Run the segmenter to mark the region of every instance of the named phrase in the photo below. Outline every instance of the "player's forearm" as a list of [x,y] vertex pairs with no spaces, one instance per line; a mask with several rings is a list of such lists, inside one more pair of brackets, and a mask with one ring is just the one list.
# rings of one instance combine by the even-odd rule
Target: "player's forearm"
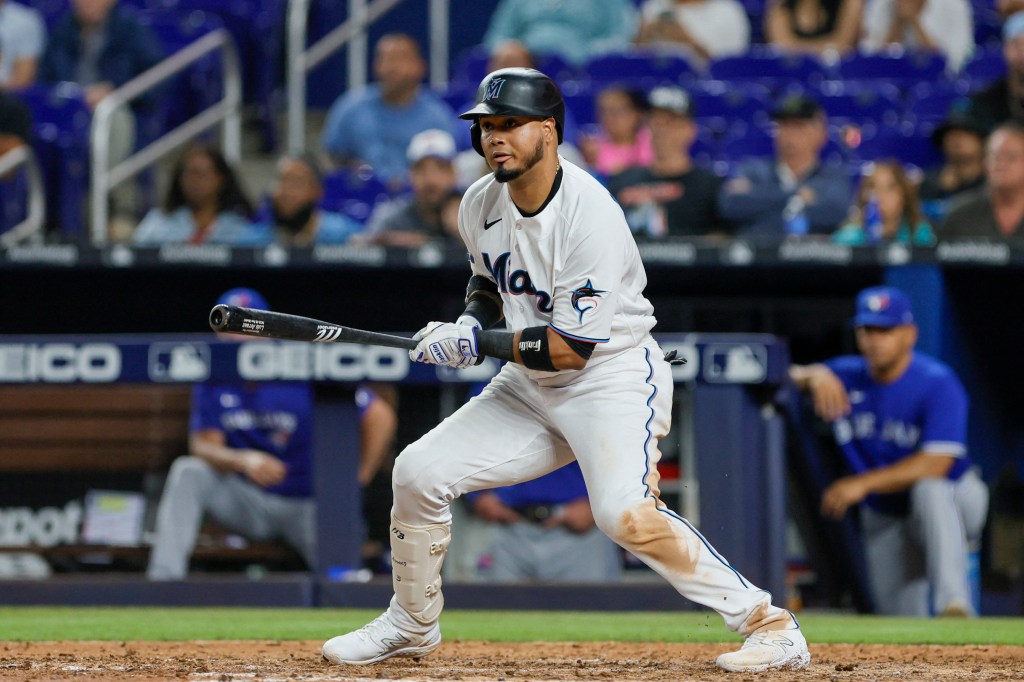
[[549,327],[543,329],[543,335],[538,338],[537,330],[542,328],[535,327],[527,330],[507,331],[490,331],[478,330],[477,335],[479,350],[482,355],[513,362],[534,369],[549,371],[556,371],[570,369],[582,369],[588,361],[571,348],[560,335]]
[[805,391],[810,389],[814,380],[819,377],[831,371],[828,367],[822,364],[814,364],[810,365],[791,365],[789,369],[789,377],[800,391]]
[[950,456],[929,454],[921,452],[911,456],[889,466],[869,471],[859,475],[863,483],[870,493],[881,494],[901,492],[906,490],[922,479],[929,478],[944,478],[955,461],[954,457]]
[[357,478],[360,485],[365,486],[371,481],[380,469],[392,446],[397,429],[397,418],[392,407],[378,399],[371,404],[362,420],[360,461],[357,472]]
[[199,458],[221,471],[244,472],[247,462],[247,451],[237,450],[197,434],[193,434],[190,438],[190,453]]

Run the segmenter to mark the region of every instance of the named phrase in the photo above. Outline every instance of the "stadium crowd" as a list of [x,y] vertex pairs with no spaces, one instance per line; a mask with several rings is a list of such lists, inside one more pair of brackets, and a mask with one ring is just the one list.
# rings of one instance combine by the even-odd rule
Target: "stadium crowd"
[[[1016,239],[1024,216],[1024,132],[1018,92],[1024,84],[1024,11],[1009,0],[629,0],[560,2],[557,12],[505,0],[498,3],[478,47],[454,59],[449,87],[435,92],[423,82],[428,68],[420,45],[409,35],[388,33],[373,44],[372,84],[342,93],[331,107],[316,147],[300,159],[281,157],[273,186],[252,188],[243,168],[231,168],[217,149],[201,140],[181,153],[164,198],[142,191],[143,201],[115,191],[109,239],[142,246],[169,243],[270,244],[375,243],[416,248],[431,239],[458,239],[451,223],[462,191],[484,171],[455,115],[473,100],[477,81],[491,67],[534,64],[560,81],[569,107],[562,155],[599,175],[626,210],[637,239],[738,236],[755,241],[810,235],[853,246],[891,240],[920,247],[948,237]],[[163,0],[74,0],[64,3],[0,0],[0,90],[27,104],[35,120],[28,143],[45,159],[55,143],[51,108],[54,92],[83,101],[87,113],[106,95],[178,48],[166,29],[168,15],[187,11]],[[114,164],[170,127],[179,91],[159,87],[120,113],[108,156]],[[64,208],[48,218],[47,240],[84,239],[84,205],[79,215]],[[25,183],[6,177],[2,230],[23,218]],[[85,184],[45,164],[44,180],[52,185]],[[434,130],[428,159],[413,136]],[[208,2],[210,15],[228,11]],[[88,135],[79,122],[71,134]]]

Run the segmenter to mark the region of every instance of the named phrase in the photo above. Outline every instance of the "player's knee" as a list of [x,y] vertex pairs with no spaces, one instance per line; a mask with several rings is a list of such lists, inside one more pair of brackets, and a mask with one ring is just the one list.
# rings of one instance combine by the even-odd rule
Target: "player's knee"
[[436,464],[436,458],[423,448],[414,443],[404,449],[402,453],[396,458],[392,478],[393,489],[396,500],[423,495],[428,496],[435,496],[444,483],[440,480],[439,469]]
[[216,472],[206,461],[194,456],[183,456],[175,459],[170,468],[168,476],[168,486],[178,484],[195,488],[203,485],[212,480],[216,477]]
[[945,505],[952,504],[951,483],[948,479],[941,478],[925,478],[916,482],[910,489],[909,495],[911,507],[916,510],[923,510],[932,508],[936,505]]
[[609,505],[598,505],[591,501],[592,511],[596,526],[606,535],[614,541],[618,542],[623,536],[622,519],[624,510],[621,507]]

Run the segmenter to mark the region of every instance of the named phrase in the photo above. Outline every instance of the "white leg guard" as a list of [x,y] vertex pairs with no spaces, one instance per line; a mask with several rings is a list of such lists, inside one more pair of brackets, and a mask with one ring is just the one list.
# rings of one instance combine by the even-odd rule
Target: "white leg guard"
[[436,623],[443,606],[443,597],[441,591],[441,569],[451,537],[449,526],[442,524],[433,524],[425,526],[413,526],[404,523],[392,515],[391,537],[393,585],[398,603],[417,621],[425,625]]

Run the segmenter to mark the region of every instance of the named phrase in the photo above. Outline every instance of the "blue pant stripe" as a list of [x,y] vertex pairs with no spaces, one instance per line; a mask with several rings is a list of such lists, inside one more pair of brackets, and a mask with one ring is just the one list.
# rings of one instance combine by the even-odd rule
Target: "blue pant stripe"
[[[653,401],[657,394],[657,387],[650,381],[653,377],[653,366],[650,360],[650,350],[645,347],[645,359],[650,369],[645,381],[653,390],[647,401],[647,405],[650,410],[650,415],[645,425],[647,436],[644,443],[643,450],[645,457],[645,471],[643,479],[645,490],[644,498],[652,497],[650,486],[647,482],[650,471],[650,458],[648,454],[648,448],[654,437],[650,427],[655,415]],[[681,522],[695,534],[713,556],[735,574],[744,588],[749,588],[740,573],[719,555],[703,536],[687,520],[670,510],[659,505],[656,499],[656,509]]]

